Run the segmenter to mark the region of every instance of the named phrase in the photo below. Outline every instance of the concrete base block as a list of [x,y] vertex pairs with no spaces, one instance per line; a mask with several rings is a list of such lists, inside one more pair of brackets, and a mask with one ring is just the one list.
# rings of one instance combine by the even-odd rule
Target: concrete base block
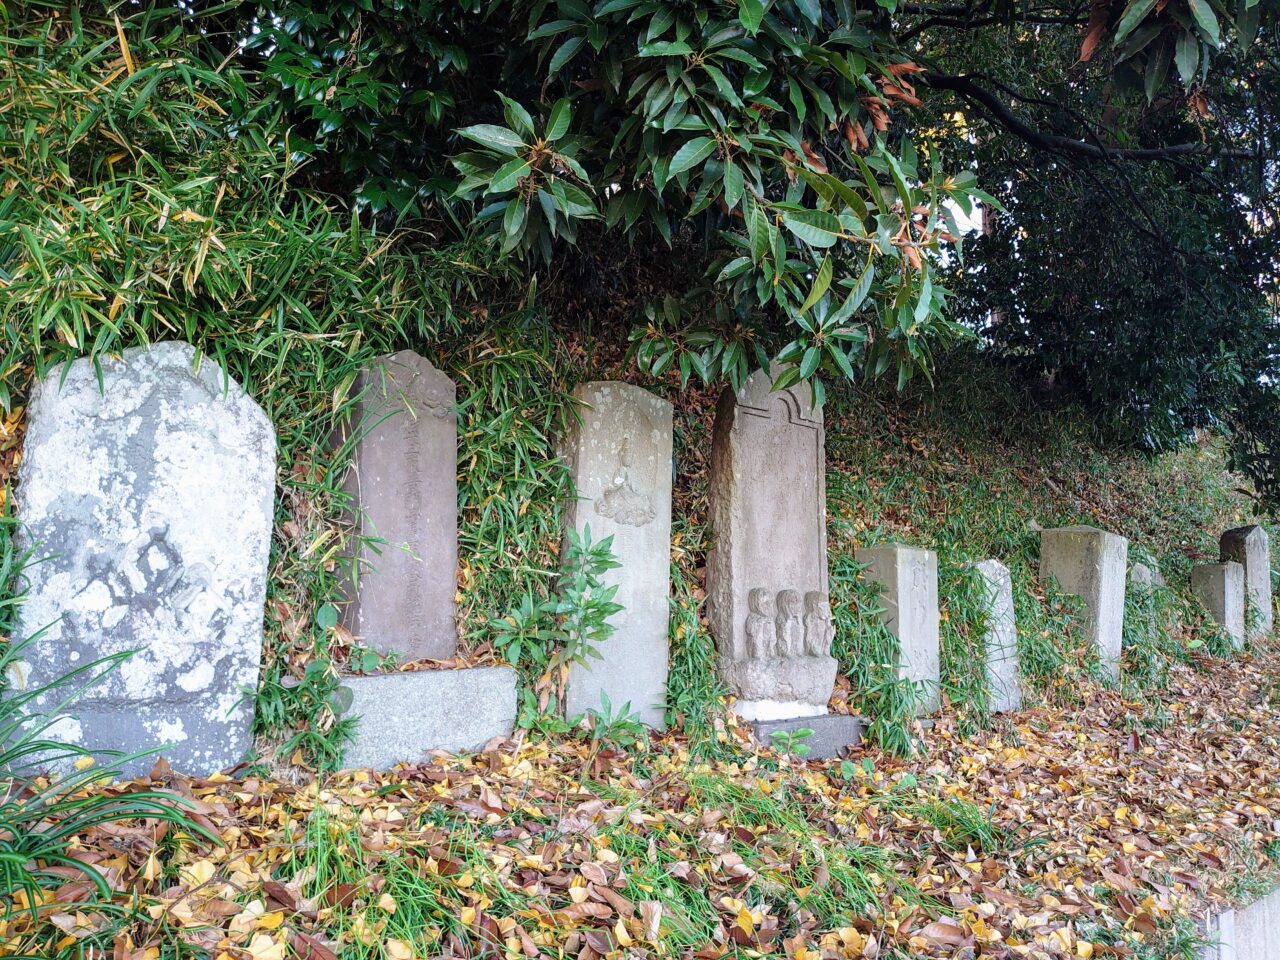
[[861,742],[866,728],[866,721],[862,717],[850,715],[827,714],[819,716],[753,722],[751,726],[757,739],[763,744],[777,747],[772,738],[775,731],[792,732],[802,729],[810,729],[814,733],[797,742],[807,745],[811,750],[802,759],[828,759],[841,757],[847,747],[856,746]]
[[478,750],[495,737],[512,736],[517,706],[516,672],[509,666],[412,672],[345,678],[342,685],[352,693],[352,702],[347,714],[360,717],[353,742],[346,748],[345,767],[387,769],[399,762],[418,762],[431,750],[462,752]]
[[1079,597],[1083,602],[1083,624],[1087,638],[1096,648],[1104,668],[1112,678],[1119,678],[1122,645],[1128,542],[1125,538],[1093,527],[1078,525],[1068,527],[1043,530],[1041,536],[1040,577],[1043,582],[1055,581],[1062,592]]
[[1245,577],[1243,565],[1233,561],[1221,563],[1196,565],[1192,568],[1190,578],[1192,591],[1203,604],[1213,619],[1224,628],[1236,649],[1241,649],[1245,640]]

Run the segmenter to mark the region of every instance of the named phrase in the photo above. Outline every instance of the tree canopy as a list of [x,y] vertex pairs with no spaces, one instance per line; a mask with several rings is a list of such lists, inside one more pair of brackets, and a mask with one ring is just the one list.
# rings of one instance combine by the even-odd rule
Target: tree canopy
[[9,16],[45,20],[55,32],[83,15],[114,20],[122,47],[141,31],[168,31],[171,49],[223,75],[230,90],[210,131],[233,140],[242,130],[286,145],[290,186],[346,203],[365,228],[437,244],[479,234],[535,276],[549,264],[634,251],[651,258],[681,256],[669,290],[636,314],[629,341],[643,370],[738,383],[755,365],[778,359],[784,383],[807,379],[820,395],[827,383],[891,374],[900,385],[929,370],[935,350],[972,331],[1030,375],[1050,377],[1064,398],[1094,406],[1115,431],[1154,448],[1181,442],[1195,426],[1228,422],[1254,446],[1241,463],[1263,479],[1273,399],[1276,251],[1278,0],[735,0],[350,0],[346,2],[234,1],[166,9],[145,4],[94,11],[19,2]]

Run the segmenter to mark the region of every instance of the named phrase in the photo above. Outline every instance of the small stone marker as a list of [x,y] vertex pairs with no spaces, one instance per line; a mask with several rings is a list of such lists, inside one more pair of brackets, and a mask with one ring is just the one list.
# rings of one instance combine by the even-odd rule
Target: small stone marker
[[343,624],[367,646],[383,654],[395,652],[404,660],[451,658],[456,652],[455,595],[457,588],[457,430],[454,382],[418,354],[406,349],[383,359],[362,373],[355,384],[360,396],[347,431],[353,442],[353,462],[345,479],[359,535],[384,542],[360,542],[355,583],[347,586],[348,600],[343,613]]
[[[131,753],[170,744],[162,753],[176,770],[201,776],[238,763],[250,750],[254,692],[258,681],[277,454],[273,427],[260,407],[212,361],[184,342],[165,342],[101,361],[101,390],[93,362],[85,358],[51,372],[32,392],[18,494],[23,545],[43,560],[28,567],[30,598],[21,608],[21,637],[29,637],[27,690],[49,683],[102,656],[137,651],[72,703],[48,734],[87,748]],[[88,676],[35,698],[34,709],[51,711]],[[124,765],[125,775],[145,774],[156,760],[150,755]]]
[[345,767],[385,770],[400,762],[420,762],[431,749],[453,752],[477,751],[493,738],[511,736],[517,708],[516,675],[512,667],[498,666],[461,669],[431,670],[343,678],[342,685],[352,693],[348,712],[359,716],[354,742],[348,745],[344,757]]
[[1195,565],[1191,571],[1191,585],[1193,593],[1200,599],[1213,619],[1224,628],[1236,649],[1242,648],[1245,640],[1246,579],[1243,565],[1233,561],[1223,563]]
[[1085,524],[1041,531],[1040,579],[1047,583],[1052,577],[1062,592],[1080,597],[1084,605],[1084,625],[1087,639],[1097,648],[1103,667],[1112,678],[1118,678],[1120,668],[1125,598],[1128,542],[1126,538]]
[[881,616],[885,625],[899,641],[899,675],[923,687],[924,695],[917,706],[920,715],[932,714],[940,707],[940,654],[937,557],[934,551],[893,543],[875,547],[856,549],[855,560],[868,565],[861,575],[880,584],[884,606]]
[[602,693],[619,714],[625,705],[651,728],[665,726],[671,548],[672,404],[639,387],[619,382],[589,382],[576,387],[581,419],[568,437],[567,454],[578,499],[570,506],[568,522],[580,532],[589,526],[593,543],[613,536],[613,555],[621,566],[604,574],[605,583],[619,587],[615,600],[624,609],[614,617],[615,631],[599,648],[602,659],[572,665],[566,687],[566,710],[570,717],[602,709]]
[[1220,540],[1220,560],[1225,561],[1234,561],[1243,565],[1246,584],[1248,602],[1256,612],[1251,640],[1268,635],[1274,627],[1271,584],[1271,566],[1268,534],[1260,525],[1250,525],[1225,531]]
[[1158,568],[1142,562],[1134,562],[1130,567],[1128,581],[1131,588],[1149,591],[1156,587],[1164,587],[1166,583]]
[[991,692],[991,711],[996,713],[1017,710],[1021,705],[1021,693],[1019,681],[1017,633],[1010,571],[997,560],[990,559],[973,565],[983,580],[986,597],[987,618],[985,640],[987,678]]
[[730,387],[720,397],[714,430],[709,477],[713,542],[707,565],[708,617],[717,646],[719,673],[738,699],[735,709],[746,720],[775,720],[826,714],[838,666],[830,652],[833,630],[828,595],[825,519],[825,459],[822,411],[810,407],[808,387],[801,385],[774,392],[769,370],[752,374],[736,395]]

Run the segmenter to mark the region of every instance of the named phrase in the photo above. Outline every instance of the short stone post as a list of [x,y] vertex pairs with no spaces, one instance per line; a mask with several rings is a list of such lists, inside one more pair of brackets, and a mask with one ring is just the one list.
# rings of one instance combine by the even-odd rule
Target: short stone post
[[589,382],[576,387],[580,419],[569,436],[566,450],[577,498],[570,506],[568,521],[580,534],[588,526],[594,542],[613,536],[612,552],[621,566],[605,575],[605,582],[619,587],[615,600],[624,608],[614,619],[615,632],[600,646],[601,659],[571,666],[566,688],[566,712],[572,717],[602,707],[602,693],[615,711],[627,705],[648,727],[664,727],[668,659],[673,405],[640,387],[618,382]]
[[1112,678],[1118,678],[1121,660],[1128,542],[1126,538],[1091,526],[1079,525],[1041,531],[1040,579],[1045,582],[1055,580],[1060,590],[1080,598],[1084,605],[1084,625],[1087,638],[1096,648],[1104,668]]
[[985,644],[986,670],[991,696],[991,711],[995,713],[1017,710],[1021,705],[1017,635],[1010,570],[997,560],[990,559],[973,565],[983,582],[986,617]]
[[1220,560],[1237,562],[1243,566],[1248,604],[1253,610],[1253,630],[1249,638],[1251,640],[1268,635],[1274,627],[1274,616],[1272,602],[1270,553],[1268,534],[1258,524],[1227,530],[1220,538]]
[[1245,573],[1242,565],[1233,561],[1223,563],[1195,565],[1191,572],[1191,585],[1193,592],[1204,605],[1212,618],[1223,627],[1231,639],[1234,649],[1242,648],[1245,638]]
[[932,714],[939,706],[940,657],[937,556],[934,551],[893,543],[880,546],[855,550],[855,560],[866,565],[863,576],[881,585],[884,608],[881,615],[886,626],[899,642],[899,675],[925,687],[925,694],[919,705],[920,715]]

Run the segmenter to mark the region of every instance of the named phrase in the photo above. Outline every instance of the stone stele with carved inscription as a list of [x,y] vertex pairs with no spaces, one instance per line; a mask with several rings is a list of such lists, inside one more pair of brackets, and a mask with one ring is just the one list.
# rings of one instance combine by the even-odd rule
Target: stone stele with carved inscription
[[807,385],[773,391],[770,371],[757,371],[737,393],[727,389],[719,401],[713,439],[710,484],[713,542],[707,569],[709,621],[718,649],[720,675],[738,699],[735,710],[748,721],[824,715],[834,686],[838,664],[829,652],[834,632],[827,588],[823,411],[812,408]]

